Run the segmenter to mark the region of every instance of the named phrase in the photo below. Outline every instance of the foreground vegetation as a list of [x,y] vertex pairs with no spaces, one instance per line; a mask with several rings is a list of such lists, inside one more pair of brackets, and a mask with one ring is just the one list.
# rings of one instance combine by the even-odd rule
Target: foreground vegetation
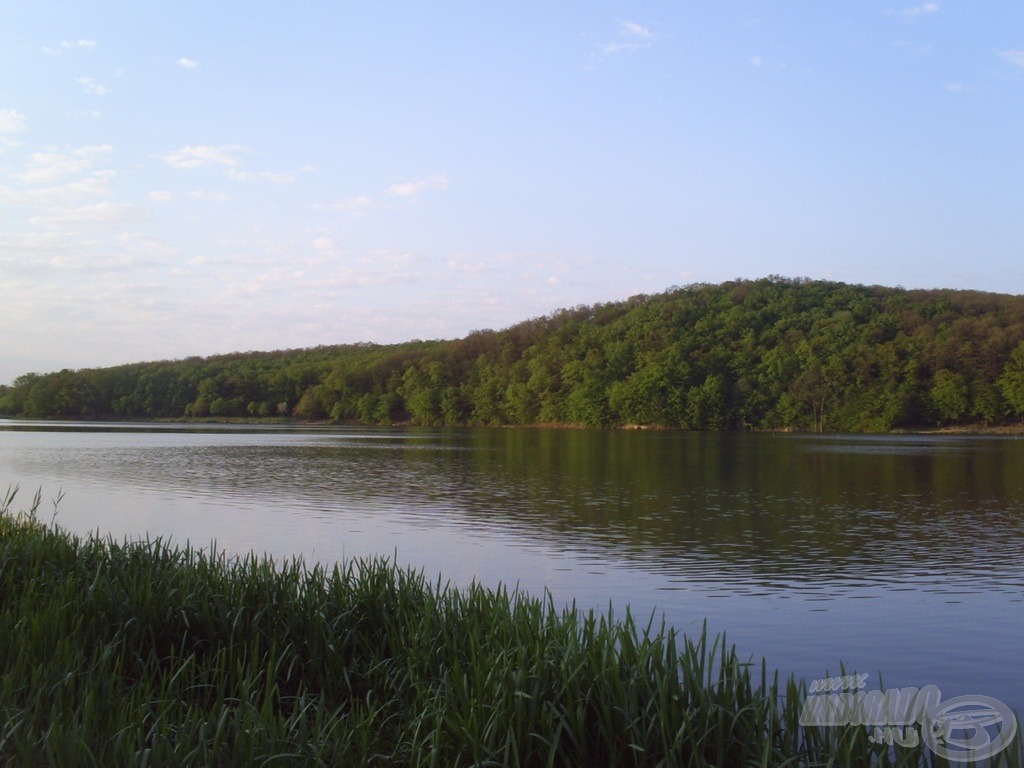
[[869,743],[867,728],[801,728],[796,720],[807,689],[745,664],[723,640],[683,639],[664,626],[639,630],[628,613],[621,621],[478,585],[458,591],[381,560],[353,562],[330,570],[250,558],[232,559],[158,541],[127,543],[75,536],[39,522],[34,515],[12,515],[10,492],[0,503],[0,763],[12,765],[278,765],[775,766],[930,765],[925,748],[891,750]]
[[364,344],[269,353],[251,353],[22,376],[9,387],[0,387],[0,413],[27,417],[146,419],[173,418],[282,417],[343,422],[478,425],[569,423],[591,426],[654,425],[691,429],[779,429],[863,431],[1017,422],[1024,416],[1024,297],[951,290],[918,291],[817,281],[771,278],[673,289],[657,295],[561,311],[498,331],[480,331],[458,340],[381,346]]

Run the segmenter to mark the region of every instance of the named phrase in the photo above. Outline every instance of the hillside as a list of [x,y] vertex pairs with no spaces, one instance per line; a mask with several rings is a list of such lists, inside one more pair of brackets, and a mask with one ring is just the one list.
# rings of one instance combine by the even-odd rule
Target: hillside
[[653,425],[693,429],[784,429],[866,431],[1017,421],[1024,415],[1024,297],[956,290],[914,290],[773,277],[713,285],[692,285],[625,301],[566,309],[498,331],[477,331],[462,339],[389,345],[362,344],[264,353],[247,353],[23,376],[0,390],[0,414],[41,418],[109,418],[113,419],[273,417],[344,422],[489,425],[576,424],[591,426]]

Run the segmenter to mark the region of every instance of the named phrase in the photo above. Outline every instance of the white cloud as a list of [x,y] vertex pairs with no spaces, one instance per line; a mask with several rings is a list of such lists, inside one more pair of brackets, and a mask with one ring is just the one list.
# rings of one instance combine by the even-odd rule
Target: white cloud
[[26,190],[14,190],[0,186],[0,201],[17,204],[58,205],[89,197],[109,195],[109,181],[116,173],[112,171],[101,171],[84,178],[61,185],[44,187]]
[[[12,262],[19,261],[21,256],[46,253],[58,250],[67,242],[63,235],[47,232],[30,232],[18,235],[0,235],[0,261],[6,260]],[[11,260],[12,253],[16,258]]]
[[80,84],[81,84],[86,92],[92,95],[96,95],[100,96],[105,95],[111,92],[108,88],[97,83],[91,77],[80,77],[75,80]]
[[177,199],[177,195],[168,191],[156,190],[158,191],[153,191],[148,194],[148,198],[156,202],[171,202]]
[[44,46],[43,50],[47,55],[58,56],[69,50],[90,50],[95,48],[99,45],[95,40],[85,39],[81,39],[76,41],[63,41],[55,48],[48,46]]
[[627,35],[643,37],[650,37],[651,33],[649,29],[631,21],[621,21],[619,22],[622,34]]
[[26,117],[16,109],[2,109],[0,112],[0,133],[15,133],[23,131],[27,126]]
[[164,160],[167,164],[178,168],[189,169],[217,165],[223,165],[232,168],[239,165],[239,160],[233,155],[246,150],[242,147],[233,145],[220,147],[205,145],[187,146],[165,155]]
[[139,256],[145,255],[154,260],[165,261],[177,255],[178,249],[165,243],[160,239],[146,234],[134,232],[123,232],[116,235],[116,241],[123,246],[125,250]]
[[383,271],[389,271],[396,276],[403,275],[405,270],[422,262],[423,258],[410,251],[385,248],[378,248],[370,251],[356,261],[363,266],[377,268]]
[[639,50],[647,49],[651,47],[649,43],[623,42],[600,43],[598,47],[603,53],[610,54],[614,54],[622,52],[631,52]]
[[442,191],[449,187],[449,181],[445,175],[433,175],[420,180],[401,183],[392,185],[388,188],[388,192],[393,195],[401,197],[412,198],[417,196],[422,192],[428,189]]
[[598,48],[605,54],[614,54],[622,52],[631,52],[652,47],[650,41],[652,34],[650,29],[635,22],[619,20],[619,39],[621,40],[599,44]]
[[466,255],[454,255],[445,262],[445,266],[450,270],[456,271],[467,275],[480,276],[491,272],[491,266],[486,260],[474,254]]
[[939,9],[939,4],[934,2],[925,2],[922,5],[895,10],[887,11],[890,13],[896,13],[905,17],[912,17],[936,13]]
[[965,88],[963,84],[956,82],[948,82],[945,87],[948,91],[955,93],[964,92]]
[[[99,279],[91,285],[97,291],[108,292],[111,286],[107,282],[111,277],[124,275],[143,267],[151,267],[160,262],[149,254],[127,249],[122,246],[119,252],[113,248],[98,250],[92,252],[76,249],[54,256],[47,261],[47,266],[62,273],[75,272]],[[85,301],[78,300],[74,308],[75,313],[83,311],[87,303],[107,309],[111,306],[111,302],[98,302],[94,294]],[[80,285],[75,287],[80,292],[84,286]]]
[[334,203],[331,207],[337,210],[354,211],[363,211],[374,205],[374,200],[367,196],[359,196]]
[[406,197],[411,197],[415,196],[427,188],[430,183],[424,180],[395,184],[389,187],[389,193],[397,196]]
[[27,221],[31,225],[51,229],[73,229],[103,227],[143,220],[149,217],[149,211],[133,205],[104,201],[99,203],[80,207],[57,215],[32,217]]
[[1017,66],[1024,68],[1024,50],[1009,50],[1007,51],[1000,51],[999,55],[1007,61]]
[[228,195],[222,192],[211,192],[203,190],[195,190],[189,193],[190,198],[203,201],[218,202],[223,202],[229,199]]
[[98,157],[114,150],[109,144],[83,147],[75,150],[68,154],[54,152],[36,153],[32,155],[29,169],[16,175],[16,178],[25,183],[44,183],[68,174],[76,173],[91,167]]
[[239,171],[232,168],[227,171],[227,175],[232,178],[245,181],[252,180],[266,180],[275,183],[292,183],[295,179],[294,174],[287,172],[282,172],[278,173],[265,171],[259,172],[253,172]]
[[177,59],[177,66],[188,69],[194,69],[199,66],[199,62],[195,60],[184,57]]

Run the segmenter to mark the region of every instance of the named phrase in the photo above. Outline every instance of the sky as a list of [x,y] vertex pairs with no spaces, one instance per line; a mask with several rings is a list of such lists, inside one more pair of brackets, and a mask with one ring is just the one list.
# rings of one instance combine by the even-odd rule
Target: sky
[[542,2],[294,0],[288,3],[177,0],[40,2],[0,5],[0,384],[23,374],[241,351],[457,337],[582,304],[615,301],[680,285],[776,275],[894,286],[1024,292],[1024,4],[1015,1],[721,0]]

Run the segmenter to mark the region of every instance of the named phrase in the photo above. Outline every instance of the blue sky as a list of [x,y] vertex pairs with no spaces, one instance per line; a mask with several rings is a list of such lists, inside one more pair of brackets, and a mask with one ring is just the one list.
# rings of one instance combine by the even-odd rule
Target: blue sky
[[948,287],[1024,293],[1024,4],[1014,2],[753,1],[437,3],[345,2],[175,2],[52,2],[5,4],[0,20],[0,383],[24,373],[246,350],[461,336],[474,329],[502,327],[558,308],[661,291],[671,286],[777,274],[911,287]]

